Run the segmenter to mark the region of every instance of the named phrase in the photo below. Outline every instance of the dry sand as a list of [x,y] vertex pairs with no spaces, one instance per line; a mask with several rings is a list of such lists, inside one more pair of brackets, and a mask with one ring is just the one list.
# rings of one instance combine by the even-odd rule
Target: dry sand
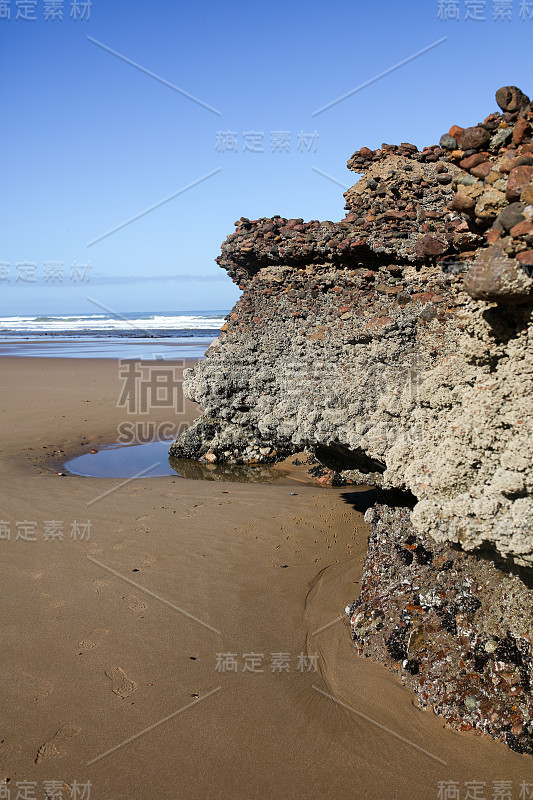
[[[36,797],[45,797],[46,781],[91,783],[90,800],[159,800],[163,798],[258,800],[300,798],[438,798],[440,781],[458,781],[462,799],[467,781],[485,781],[484,797],[493,798],[493,781],[512,781],[513,797],[518,799],[522,780],[533,782],[533,762],[484,737],[444,729],[442,719],[417,708],[413,697],[388,670],[356,656],[341,610],[357,596],[367,533],[359,508],[365,494],[306,484],[303,467],[272,485],[203,482],[171,477],[134,480],[95,501],[121,480],[56,476],[55,450],[74,455],[116,439],[117,425],[128,416],[116,404],[121,389],[116,361],[2,358],[0,406],[2,418],[0,518],[11,525],[11,540],[0,541],[2,570],[0,629],[0,780],[8,780],[14,800],[19,782],[34,781]],[[44,541],[44,521],[63,521],[64,540]],[[16,522],[36,522],[35,541],[16,540]],[[73,521],[91,523],[90,541],[70,538]],[[217,654],[233,654],[238,671],[217,669]],[[272,671],[274,653],[288,655],[288,670]],[[264,655],[256,664],[264,672],[242,671],[252,653]],[[198,409],[188,403],[180,420],[192,420]],[[297,667],[301,653],[309,658],[303,671]],[[63,797],[84,796],[64,788]],[[315,653],[319,672],[312,670]]]

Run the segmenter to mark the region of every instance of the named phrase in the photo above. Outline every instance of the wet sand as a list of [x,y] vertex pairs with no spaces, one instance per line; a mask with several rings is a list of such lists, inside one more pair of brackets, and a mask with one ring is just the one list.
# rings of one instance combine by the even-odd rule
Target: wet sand
[[[11,538],[0,541],[2,568],[0,631],[0,780],[8,780],[14,797],[19,781],[37,781],[36,795],[43,798],[45,781],[91,783],[90,800],[310,798],[438,798],[440,781],[458,781],[461,797],[466,795],[465,782],[485,781],[484,797],[493,798],[493,781],[509,781],[517,799],[522,781],[533,782],[533,762],[482,736],[445,729],[441,718],[417,708],[413,697],[387,669],[356,656],[341,609],[357,596],[368,533],[359,508],[364,504],[364,489],[320,488],[306,483],[304,466],[273,484],[206,482],[170,477],[123,480],[56,475],[61,460],[116,441],[117,427],[128,416],[116,405],[121,389],[116,362],[110,360],[2,358],[0,404],[2,418],[0,519],[9,524]],[[45,541],[45,522],[63,522],[63,540]],[[73,522],[91,523],[90,540],[70,537]],[[197,417],[197,408],[188,402],[177,423]],[[33,524],[34,542],[15,537]],[[168,410],[162,409],[151,420],[168,421]]]

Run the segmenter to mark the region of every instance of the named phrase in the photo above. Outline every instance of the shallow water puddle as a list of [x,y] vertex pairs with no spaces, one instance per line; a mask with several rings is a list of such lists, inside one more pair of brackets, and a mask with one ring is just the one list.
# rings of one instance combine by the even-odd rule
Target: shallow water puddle
[[271,483],[289,473],[265,465],[251,466],[237,466],[205,464],[184,459],[169,458],[168,451],[171,441],[158,441],[139,445],[119,445],[103,448],[95,453],[84,454],[65,463],[65,467],[72,474],[87,477],[136,478],[175,476],[191,479],[217,481]]

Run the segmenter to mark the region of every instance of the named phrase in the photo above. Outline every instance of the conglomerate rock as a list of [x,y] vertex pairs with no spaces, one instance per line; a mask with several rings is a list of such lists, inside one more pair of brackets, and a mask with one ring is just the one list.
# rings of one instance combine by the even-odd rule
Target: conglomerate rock
[[533,108],[518,87],[502,87],[495,95],[501,111],[468,128],[453,125],[437,145],[420,150],[408,143],[358,150],[348,161],[349,168],[363,176],[345,194],[347,215],[339,222],[281,218],[240,219],[217,260],[243,291],[206,358],[186,374],[185,393],[203,407],[204,415],[171,446],[171,455],[212,464],[269,464],[307,447],[326,469],[320,484],[336,473],[370,484],[411,493],[413,509],[378,504],[367,513],[371,533],[360,598],[347,607],[358,652],[388,664],[418,695],[420,705],[431,707],[462,731],[476,726],[522,753],[533,753],[532,648],[533,480]]
[[494,565],[491,560],[476,558],[446,544],[438,544],[430,537],[417,535],[410,522],[409,508],[386,505],[382,501],[366,512],[365,518],[372,526],[360,597],[344,609],[349,617],[353,639],[359,654],[381,662],[398,673],[399,678],[415,692],[421,709],[432,705],[434,711],[444,717],[449,725],[463,731],[476,728],[507,744],[517,752],[533,755],[533,697],[531,693],[533,678],[533,591],[503,563]]
[[418,500],[412,522],[420,533],[473,550],[485,544],[522,565],[533,565],[533,415],[531,411],[533,383],[533,111],[528,99],[515,87],[502,87],[496,95],[503,113],[492,113],[481,123],[464,129],[454,125],[438,145],[419,151],[413,144],[387,145],[375,151],[363,147],[350,158],[348,167],[364,176],[345,193],[347,214],[341,222],[281,218],[240,219],[217,260],[244,292],[205,359],[186,375],[186,394],[201,405],[206,416],[170,448],[175,456],[230,463],[269,463],[305,447],[314,449],[323,465],[368,474],[367,482],[411,491]]

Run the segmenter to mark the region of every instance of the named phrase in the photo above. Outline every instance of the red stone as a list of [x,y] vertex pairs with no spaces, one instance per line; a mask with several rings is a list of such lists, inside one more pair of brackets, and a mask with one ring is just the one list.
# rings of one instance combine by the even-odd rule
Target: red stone
[[489,160],[488,153],[476,153],[464,159],[459,162],[459,166],[464,169],[469,170],[478,165]]
[[531,180],[533,176],[533,166],[524,165],[513,168],[509,174],[506,194],[506,198],[511,202],[519,200],[521,191]]
[[382,317],[377,317],[369,321],[366,326],[366,329],[370,331],[377,330],[390,324],[394,321],[390,316],[380,316]]
[[430,234],[425,234],[415,243],[415,252],[419,257],[440,255],[446,252],[449,246],[447,242],[443,239]]
[[398,220],[404,219],[406,215],[406,211],[388,210],[385,213],[385,218],[387,219]]
[[463,192],[459,191],[455,193],[453,198],[452,207],[457,210],[467,212],[473,211],[476,204],[476,200]]
[[488,161],[480,164],[472,168],[470,172],[473,176],[483,180],[487,175],[488,175],[492,168],[492,162]]
[[411,295],[411,300],[415,302],[419,300],[423,304],[430,302],[431,298],[433,296],[431,292],[419,292]]
[[500,238],[500,233],[498,229],[494,228],[493,228],[488,231],[486,235],[486,239],[489,244],[493,244],[497,242]]
[[512,168],[512,161],[517,157],[517,152],[514,148],[503,152],[503,158],[498,168],[501,173],[508,173]]
[[511,236],[515,237],[528,234],[533,233],[533,223],[527,220],[523,220],[523,221],[517,224],[510,229]]
[[453,125],[448,132],[450,136],[458,140],[465,129],[462,127],[455,125]]
[[523,118],[519,118],[516,123],[513,131],[512,140],[515,145],[520,144],[523,140],[531,131],[529,122]]
[[533,250],[528,250],[530,251],[525,251],[517,254],[516,258],[518,262],[522,265],[527,266],[533,266]]
[[465,129],[460,138],[459,145],[462,150],[474,149],[483,147],[490,141],[490,132],[479,126],[474,126]]

